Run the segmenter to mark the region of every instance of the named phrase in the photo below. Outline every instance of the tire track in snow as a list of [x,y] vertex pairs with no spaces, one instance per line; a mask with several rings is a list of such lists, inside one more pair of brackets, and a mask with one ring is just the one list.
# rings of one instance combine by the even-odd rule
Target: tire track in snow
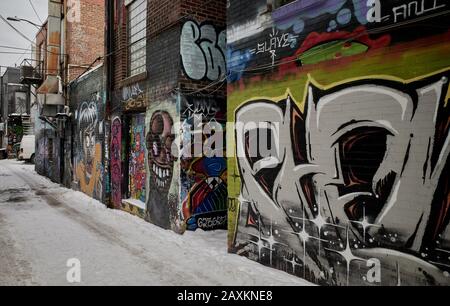
[[[19,250],[11,232],[12,228],[10,224],[8,224],[5,216],[0,211],[0,286],[8,286],[15,285],[13,286],[33,285],[32,274],[33,276],[31,265],[22,255]],[[23,188],[11,188],[0,191],[2,196],[7,195],[9,199],[2,199],[2,205],[8,204],[8,202],[15,202],[10,200],[14,194],[18,197],[14,199],[18,199],[21,192],[29,191],[29,189]],[[5,178],[5,175],[1,176]]]
[[[54,188],[49,188],[37,180],[27,172],[25,173],[21,167],[20,171],[15,171],[15,174],[28,185],[35,194],[51,207],[55,209],[64,216],[76,222],[85,228],[90,232],[109,242],[122,248],[135,257],[146,267],[153,273],[158,275],[163,278],[167,278],[168,284],[174,279],[181,283],[194,285],[197,282],[199,284],[221,285],[218,281],[203,273],[197,270],[195,274],[187,274],[183,266],[175,266],[172,260],[170,266],[168,267],[164,258],[162,259],[158,256],[152,256],[148,249],[138,248],[132,246],[121,238],[122,234],[112,227],[108,225],[99,222],[91,216],[69,206],[57,199],[50,191]],[[9,170],[14,170],[6,165],[2,165]]]

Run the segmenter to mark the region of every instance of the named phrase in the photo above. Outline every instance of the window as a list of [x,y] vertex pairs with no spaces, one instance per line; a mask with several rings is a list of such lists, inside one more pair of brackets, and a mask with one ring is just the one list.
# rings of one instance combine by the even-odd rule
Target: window
[[129,1],[128,10],[128,76],[133,76],[142,73],[146,71],[146,40],[147,0],[135,0],[133,1]]

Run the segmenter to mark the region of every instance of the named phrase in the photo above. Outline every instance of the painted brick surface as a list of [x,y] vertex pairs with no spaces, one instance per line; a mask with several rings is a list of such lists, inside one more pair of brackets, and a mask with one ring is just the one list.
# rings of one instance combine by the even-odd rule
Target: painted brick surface
[[84,193],[100,201],[104,201],[105,190],[107,183],[107,174],[105,170],[105,161],[106,131],[105,112],[106,108],[104,94],[104,76],[103,65],[70,84],[70,96],[71,108],[74,113],[73,124],[72,128],[73,134],[73,163],[71,168],[73,169],[73,180],[75,187]]
[[111,146],[113,206],[119,208],[124,207],[121,202],[130,196],[130,157],[132,145],[128,135],[133,126],[132,118],[146,113],[145,123],[146,171],[145,219],[162,227],[182,233],[187,229],[201,229],[226,228],[226,159],[181,158],[172,154],[171,146],[184,137],[190,137],[190,131],[178,132],[180,126],[188,126],[194,115],[204,115],[204,124],[213,119],[225,124],[226,112],[225,91],[226,63],[225,59],[226,39],[225,25],[226,17],[226,0],[207,1],[163,1],[149,0],[147,14],[147,70],[145,74],[134,76],[127,76],[128,57],[127,50],[127,9],[122,0],[116,0],[115,4],[114,75],[114,92],[111,111],[113,120]]
[[[233,145],[239,155],[228,160],[229,226],[229,251],[317,283],[327,285],[393,285],[450,284],[448,253],[450,249],[449,209],[449,109],[450,43],[449,20],[444,14],[449,9],[447,1],[371,1],[359,0],[295,1],[283,7],[270,7],[267,0],[247,1],[230,0],[228,9],[227,48],[228,72],[228,120],[241,124],[265,122],[265,126],[236,129]],[[269,135],[274,144],[269,153],[253,152],[263,140],[253,135]]]

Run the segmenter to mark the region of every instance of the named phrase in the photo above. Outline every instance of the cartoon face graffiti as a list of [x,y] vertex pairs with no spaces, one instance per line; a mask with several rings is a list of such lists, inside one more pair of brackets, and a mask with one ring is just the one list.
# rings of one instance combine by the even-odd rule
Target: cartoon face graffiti
[[98,117],[97,106],[95,102],[88,103],[86,102],[80,106],[78,114],[78,120],[79,142],[81,146],[83,155],[83,159],[85,167],[86,173],[86,180],[88,184],[92,176],[94,169],[95,165],[94,164],[96,144],[96,135],[98,131]]
[[[323,265],[336,265],[330,257],[320,258],[315,250],[309,254],[306,242],[344,256],[345,241],[353,254],[364,254],[366,258],[384,258],[383,266],[393,269],[400,261],[404,270],[410,258],[400,253],[416,254],[415,266],[423,270],[438,283],[445,283],[441,272],[419,258],[435,262],[440,260],[433,250],[440,239],[449,243],[445,231],[449,221],[448,187],[439,190],[439,186],[449,186],[445,173],[450,151],[448,131],[449,111],[444,102],[448,87],[448,75],[442,74],[408,84],[386,80],[361,80],[327,89],[320,89],[313,85],[309,85],[305,111],[303,115],[289,96],[278,104],[268,100],[255,101],[241,107],[236,114],[236,121],[245,124],[244,128],[236,130],[238,161],[242,182],[240,199],[242,207],[240,225],[243,232],[255,229],[270,240],[272,225],[280,227],[285,234],[278,236],[278,243],[289,246],[297,254],[304,254],[303,261],[317,278],[326,277],[323,273]],[[278,140],[276,148],[267,156],[251,154],[251,148],[258,147],[259,137],[249,137],[256,128],[261,135],[262,129],[246,123],[264,122],[271,137]],[[401,251],[388,253],[387,249]]]
[[170,186],[172,179],[173,173],[174,157],[172,153],[172,147],[174,139],[175,138],[172,131],[173,121],[169,114],[163,111],[160,111],[153,114],[150,124],[150,130],[147,136],[147,142],[149,166],[152,178],[151,181],[158,191],[165,193],[169,191]]
[[84,102],[80,105],[76,114],[78,137],[78,152],[75,164],[75,176],[79,183],[80,190],[88,195],[97,199],[101,199],[103,195],[103,173],[104,169],[102,161],[102,144],[98,136],[101,132],[102,128],[102,123],[99,119],[99,115],[97,105],[98,101],[96,100],[89,102]]
[[175,158],[172,153],[172,147],[175,137],[172,132],[173,122],[172,118],[167,111],[157,111],[153,113],[150,122],[149,131],[146,139],[148,155],[148,165],[150,173],[149,178],[149,195],[147,203],[147,208],[146,219],[155,224],[166,229],[171,228],[171,223],[176,214],[175,209],[176,201],[170,194],[170,190],[172,182]]

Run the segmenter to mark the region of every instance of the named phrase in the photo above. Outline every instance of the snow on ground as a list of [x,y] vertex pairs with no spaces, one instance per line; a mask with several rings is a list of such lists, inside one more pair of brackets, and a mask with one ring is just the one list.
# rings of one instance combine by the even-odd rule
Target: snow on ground
[[204,231],[191,232],[181,235],[159,228],[125,212],[107,209],[104,205],[81,193],[61,187],[34,172],[34,166],[15,161],[1,160],[0,165],[0,285],[68,285],[66,278],[68,259],[77,258],[81,263],[82,285],[174,285],[178,286],[217,285],[233,286],[274,285],[310,285],[310,283],[280,271],[266,267],[242,257],[227,253],[227,231],[202,232]]

